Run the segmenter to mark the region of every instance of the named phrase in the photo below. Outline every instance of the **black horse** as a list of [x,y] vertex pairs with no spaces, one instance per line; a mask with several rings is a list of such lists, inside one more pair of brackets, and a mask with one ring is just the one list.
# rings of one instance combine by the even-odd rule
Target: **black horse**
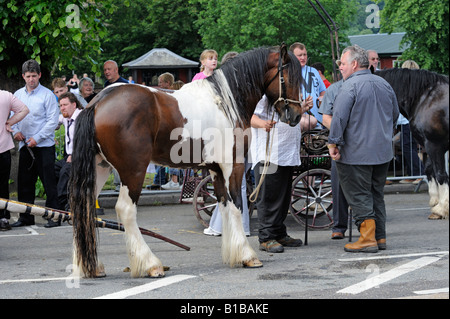
[[409,120],[412,134],[418,143],[424,146],[427,156],[425,163],[425,172],[427,176],[429,189],[431,213],[428,219],[447,219],[449,215],[449,197],[448,176],[445,170],[445,154],[449,149],[449,77],[429,71],[413,69],[393,68],[374,72],[389,82],[396,94],[401,113]]

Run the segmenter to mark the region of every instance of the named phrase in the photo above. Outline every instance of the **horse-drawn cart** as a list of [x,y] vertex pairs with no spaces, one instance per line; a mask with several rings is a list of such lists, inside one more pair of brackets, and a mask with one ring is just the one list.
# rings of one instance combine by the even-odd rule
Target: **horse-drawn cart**
[[[333,221],[332,216],[331,166],[331,159],[328,154],[326,146],[328,130],[314,130],[302,134],[302,139],[301,166],[295,168],[292,185],[292,197],[289,212],[297,222],[303,226],[307,224],[309,228],[327,228],[331,226]],[[184,179],[180,200],[183,203],[192,203],[195,215],[198,220],[204,227],[208,227],[210,218],[217,205],[217,199],[215,195],[211,176],[203,170],[194,172],[193,170],[185,170]],[[247,172],[247,200],[250,218],[255,207],[254,203],[248,199],[254,188],[253,180],[250,172]]]

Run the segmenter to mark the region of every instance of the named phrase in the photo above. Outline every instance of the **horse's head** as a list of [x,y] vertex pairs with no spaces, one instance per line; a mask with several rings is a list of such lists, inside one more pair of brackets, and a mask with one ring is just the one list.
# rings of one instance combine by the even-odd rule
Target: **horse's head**
[[286,44],[283,43],[280,48],[279,52],[270,53],[268,65],[269,69],[265,76],[265,93],[269,101],[270,105],[274,105],[275,109],[280,116],[280,120],[292,126],[297,125],[300,121],[302,113],[301,104],[299,100],[301,80],[301,65],[294,55],[288,52]]

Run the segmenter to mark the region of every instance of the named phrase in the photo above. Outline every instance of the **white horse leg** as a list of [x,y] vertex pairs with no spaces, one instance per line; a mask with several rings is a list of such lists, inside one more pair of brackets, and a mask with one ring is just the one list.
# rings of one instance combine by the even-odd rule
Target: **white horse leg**
[[155,277],[164,277],[164,272],[162,263],[152,252],[144,240],[140,232],[136,221],[137,209],[136,205],[132,201],[128,194],[128,187],[121,185],[119,197],[115,207],[119,218],[123,224],[125,229],[125,237],[130,264],[131,274],[134,277],[142,277],[146,276]]
[[441,185],[436,183],[437,187],[438,197],[438,201],[436,205],[431,208],[432,215],[434,214],[439,216],[438,219],[448,219],[449,215],[449,187],[447,183],[445,183]]
[[241,212],[232,202],[228,201],[225,207],[222,202],[219,205],[219,210],[222,216],[222,258],[224,263],[228,264],[232,267],[240,265],[253,268],[262,267],[262,264],[257,257],[256,253],[251,247],[246,236],[243,229]]
[[430,198],[429,202],[429,206],[432,207],[436,206],[439,202],[439,197],[438,184],[435,178],[431,178],[428,183],[429,194]]

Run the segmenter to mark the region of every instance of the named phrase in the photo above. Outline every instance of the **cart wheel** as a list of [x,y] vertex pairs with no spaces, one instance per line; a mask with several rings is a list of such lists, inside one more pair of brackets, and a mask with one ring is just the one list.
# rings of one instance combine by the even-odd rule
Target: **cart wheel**
[[[193,206],[195,214],[200,223],[207,228],[209,227],[209,221],[217,205],[217,199],[214,192],[214,188],[211,176],[209,175],[202,179],[202,180],[195,189],[193,197]],[[250,179],[247,179],[246,191],[247,193],[247,201],[249,212],[249,218],[251,218],[255,207],[254,203],[249,201],[248,199],[250,195],[253,191],[253,185]]]
[[331,227],[333,223],[332,214],[332,201],[331,178],[331,174],[329,170],[319,169],[311,169],[311,170],[304,172],[294,179],[292,187],[292,197],[289,211],[296,221],[305,227],[306,216],[308,218],[307,222],[309,228],[316,228],[321,229]]
[[209,227],[209,222],[213,212],[217,205],[217,199],[215,195],[211,176],[209,175],[202,179],[202,180],[195,189],[193,197],[193,204],[194,212],[197,218],[204,227],[207,228]]

